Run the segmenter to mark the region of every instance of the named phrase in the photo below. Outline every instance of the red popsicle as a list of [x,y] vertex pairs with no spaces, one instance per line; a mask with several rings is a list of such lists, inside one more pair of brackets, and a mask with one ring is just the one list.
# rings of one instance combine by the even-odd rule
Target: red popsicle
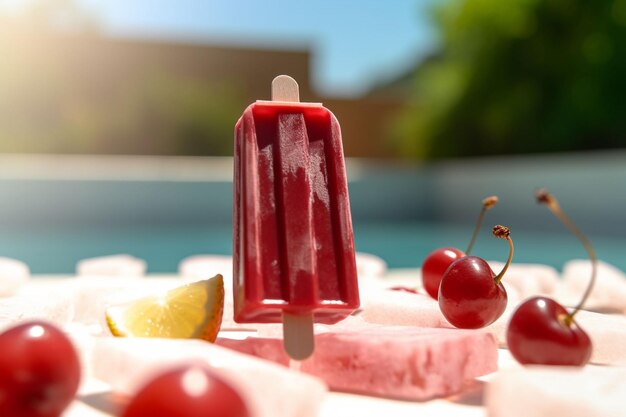
[[272,83],[272,101],[258,101],[248,106],[235,126],[234,206],[233,210],[234,300],[234,320],[240,323],[259,323],[284,322],[285,348],[293,359],[305,359],[313,351],[313,322],[332,324],[341,320],[358,308],[359,300],[353,236],[346,175],[339,124],[333,114],[319,103],[299,103],[298,84],[289,76],[278,76]]

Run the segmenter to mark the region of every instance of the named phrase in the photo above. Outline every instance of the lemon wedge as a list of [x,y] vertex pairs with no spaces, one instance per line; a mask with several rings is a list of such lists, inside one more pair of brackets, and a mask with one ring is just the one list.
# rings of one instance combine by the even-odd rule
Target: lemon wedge
[[107,325],[114,336],[123,337],[195,338],[203,339],[211,342],[215,341],[221,325],[224,305],[224,289],[223,278],[220,274],[209,279],[196,282],[173,289],[161,296],[150,296],[122,304],[108,307],[105,312]]

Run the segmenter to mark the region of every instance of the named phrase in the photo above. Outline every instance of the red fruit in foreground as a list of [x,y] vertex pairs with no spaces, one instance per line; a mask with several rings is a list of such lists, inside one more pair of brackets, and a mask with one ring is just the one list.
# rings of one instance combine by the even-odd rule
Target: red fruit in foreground
[[209,370],[200,366],[183,366],[166,372],[158,376],[141,389],[131,401],[122,417],[249,417],[250,413],[240,396],[233,388]]
[[80,380],[80,365],[76,351],[67,336],[54,325],[39,321],[33,321],[20,324],[0,334],[0,416],[13,417],[59,417],[63,411],[72,401],[77,391]]
[[495,274],[483,259],[473,256],[466,256],[456,261],[448,268],[441,281],[438,299],[440,310],[448,321],[456,327],[471,329],[480,328],[491,324],[501,316],[507,305],[507,293],[502,283],[495,283]]
[[429,254],[424,261],[421,269],[423,285],[425,290],[433,299],[437,300],[438,298],[439,288],[442,277],[450,265],[457,260],[465,256],[464,252],[458,249],[450,247],[445,247],[437,249]]
[[568,325],[565,320],[568,314],[567,310],[561,305],[552,299],[544,297],[534,297],[522,303],[516,310],[512,316],[507,329],[507,343],[510,351],[517,361],[523,364],[561,365],[578,366],[584,366],[590,358],[592,350],[592,344],[588,335],[573,321]]

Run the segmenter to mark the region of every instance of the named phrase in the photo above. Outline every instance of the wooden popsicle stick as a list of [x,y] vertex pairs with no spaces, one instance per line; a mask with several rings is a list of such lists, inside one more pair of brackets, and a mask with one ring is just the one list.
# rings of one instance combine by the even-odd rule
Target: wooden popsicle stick
[[295,79],[287,75],[279,75],[273,79],[272,84],[272,101],[296,102],[300,102],[299,95],[299,86]]
[[[283,312],[283,340],[285,351],[292,359],[301,361],[309,357],[313,353],[314,345],[313,315],[311,311],[307,314],[294,314],[287,312]],[[295,79],[287,75],[279,75],[272,80],[272,101],[295,102],[299,102],[299,86]]]
[[314,338],[313,317],[312,313],[302,315],[300,314],[292,314],[287,312],[283,312],[283,341],[285,350],[289,357],[295,360],[301,361],[306,359],[311,356],[314,350]]

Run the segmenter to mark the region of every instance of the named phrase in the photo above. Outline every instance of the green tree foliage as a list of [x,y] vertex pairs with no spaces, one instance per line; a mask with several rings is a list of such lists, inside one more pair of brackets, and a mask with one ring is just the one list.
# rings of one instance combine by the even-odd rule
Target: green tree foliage
[[404,154],[420,158],[431,158],[615,148],[626,146],[626,0],[457,0],[453,0],[438,8],[435,14],[441,33],[441,51],[421,65],[415,76],[415,108],[402,120],[400,146]]

